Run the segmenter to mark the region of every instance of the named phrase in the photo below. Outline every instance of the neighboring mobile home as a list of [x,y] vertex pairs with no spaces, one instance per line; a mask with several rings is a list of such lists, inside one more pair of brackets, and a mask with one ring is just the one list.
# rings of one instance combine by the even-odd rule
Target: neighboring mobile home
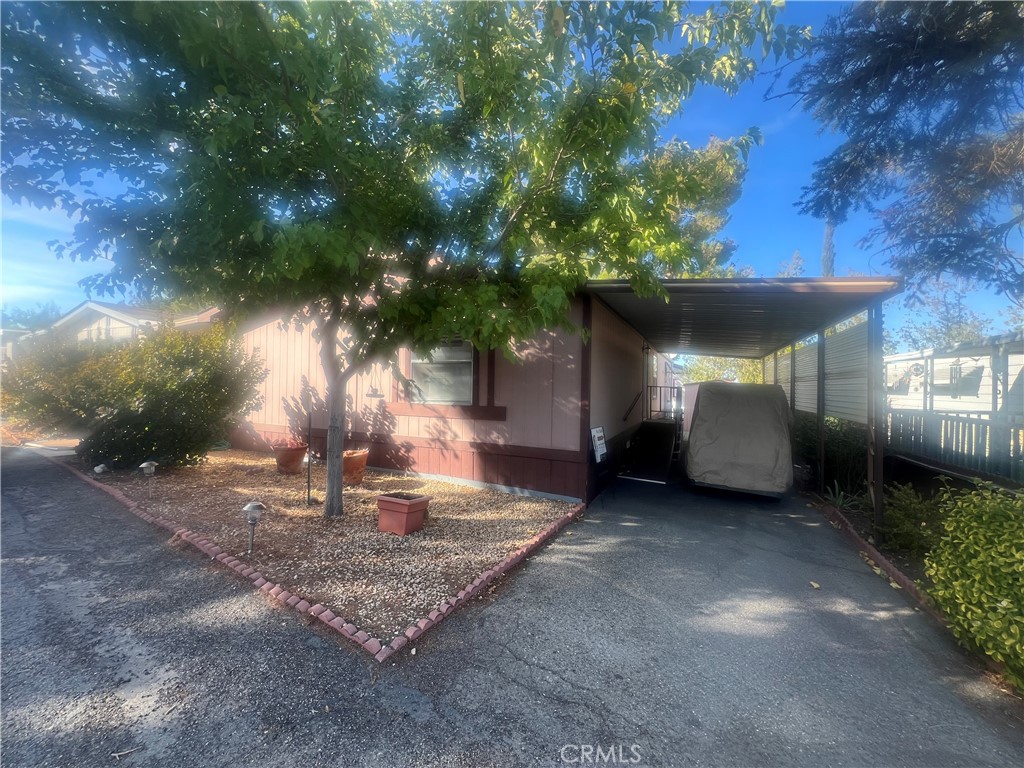
[[978,475],[1024,483],[1024,334],[1018,332],[943,349],[930,349],[888,356],[884,359],[888,407],[890,452],[941,471],[970,476]]
[[[379,361],[350,380],[347,448],[369,448],[369,466],[443,476],[515,489],[589,500],[624,458],[631,441],[646,420],[677,416],[681,398],[669,355],[689,353],[762,359],[869,308],[873,311],[871,327],[880,329],[880,301],[899,292],[899,282],[889,279],[666,280],[668,299],[637,297],[625,282],[599,281],[588,284],[573,303],[570,321],[590,334],[588,340],[565,330],[548,330],[515,347],[512,360],[495,351],[481,352],[461,343],[440,349],[428,358],[403,349],[394,361]],[[261,353],[270,372],[263,385],[264,407],[249,416],[249,433],[264,441],[309,435],[314,450],[323,450],[326,440],[326,386],[311,328],[284,327],[278,317],[267,317],[244,328],[245,349]],[[884,395],[880,346],[858,350],[865,388],[877,387]],[[602,427],[608,453],[598,465],[592,446],[592,429]],[[394,366],[417,386],[409,398],[392,372]],[[873,396],[861,391],[859,401],[873,403]]]
[[90,300],[78,305],[53,323],[50,327],[28,334],[19,340],[18,344],[30,344],[42,339],[57,338],[80,345],[98,342],[108,342],[115,343],[129,341],[164,324],[169,324],[182,329],[197,329],[208,327],[220,311],[215,307],[198,312],[169,312],[159,309],[94,301]]
[[14,361],[16,357],[16,349],[20,340],[31,332],[27,330],[18,328],[0,328],[0,366]]

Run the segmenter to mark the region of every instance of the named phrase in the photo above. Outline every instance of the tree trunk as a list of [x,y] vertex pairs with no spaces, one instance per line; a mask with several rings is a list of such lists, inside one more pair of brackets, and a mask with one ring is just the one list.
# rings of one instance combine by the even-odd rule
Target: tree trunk
[[343,457],[346,425],[347,383],[351,374],[349,365],[343,371],[338,348],[338,337],[340,328],[339,309],[335,307],[333,313],[316,318],[320,333],[320,357],[327,384],[326,396],[328,403],[329,420],[327,433],[326,476],[324,515],[329,518],[343,516]]
[[834,230],[834,224],[830,218],[826,223],[822,252],[822,271],[821,273],[823,277],[834,277],[835,261]]
[[326,487],[324,513],[326,517],[339,517],[343,515],[343,459],[346,419],[346,378],[338,376],[328,385],[329,419],[327,434],[326,473]]

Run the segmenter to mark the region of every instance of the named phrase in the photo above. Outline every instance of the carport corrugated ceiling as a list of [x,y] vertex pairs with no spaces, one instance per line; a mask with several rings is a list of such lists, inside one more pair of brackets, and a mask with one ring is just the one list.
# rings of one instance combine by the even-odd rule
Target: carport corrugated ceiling
[[902,283],[896,278],[744,278],[722,279],[666,280],[662,284],[669,297],[639,298],[626,281],[590,281],[584,291],[601,300],[633,327],[656,349],[661,353],[760,358],[853,316],[876,302],[902,292]]

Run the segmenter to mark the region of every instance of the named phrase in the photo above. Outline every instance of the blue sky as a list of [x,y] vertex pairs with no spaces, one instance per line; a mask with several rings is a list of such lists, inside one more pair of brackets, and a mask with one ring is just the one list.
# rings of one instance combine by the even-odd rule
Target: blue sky
[[[752,267],[757,275],[773,276],[797,249],[804,260],[806,276],[820,275],[820,255],[824,229],[822,221],[799,215],[794,205],[810,179],[814,162],[829,153],[840,142],[840,137],[820,133],[817,123],[790,99],[763,100],[772,78],[766,72],[743,87],[738,95],[731,98],[711,88],[701,89],[685,104],[683,117],[672,124],[668,133],[699,147],[711,136],[725,138],[739,135],[752,126],[759,126],[765,141],[750,154],[749,169],[740,200],[731,208],[731,218],[722,234],[738,243],[733,263]],[[88,297],[76,282],[103,269],[104,261],[79,263],[56,259],[46,243],[70,235],[74,223],[59,212],[46,212],[2,200],[2,300],[5,306],[31,307],[40,302],[55,301],[65,312]],[[881,256],[856,245],[870,227],[868,218],[856,215],[835,231],[836,275],[843,276],[853,272],[874,275],[890,274]],[[780,21],[819,29],[829,15],[836,13],[843,5],[829,2],[789,2]],[[993,332],[1003,331],[1005,323],[999,312],[1008,305],[1006,300],[989,293],[977,293],[969,299],[974,310],[993,317]],[[909,315],[901,300],[893,300],[886,307],[886,327],[896,331]]]

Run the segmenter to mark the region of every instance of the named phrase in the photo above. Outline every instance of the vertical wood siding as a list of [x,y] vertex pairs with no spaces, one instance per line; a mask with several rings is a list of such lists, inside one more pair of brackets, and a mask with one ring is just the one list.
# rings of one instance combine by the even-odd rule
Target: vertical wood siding
[[495,404],[507,407],[509,416],[503,423],[487,422],[477,426],[477,441],[568,450],[579,450],[580,374],[579,364],[581,347],[580,338],[559,330],[542,332],[532,340],[516,345],[514,362],[501,355],[496,356],[495,385]]
[[[407,403],[393,374],[392,362],[408,373],[411,352],[402,349],[395,361],[382,361],[358,373],[348,384],[348,448],[364,447],[370,450],[369,465],[442,475],[581,498],[586,490],[586,446],[580,447],[581,338],[564,330],[553,330],[516,345],[511,361],[500,352],[493,357],[493,371],[486,351],[478,356],[476,406],[437,406]],[[259,353],[269,373],[262,385],[263,407],[248,417],[253,427],[265,439],[306,435],[308,414],[312,414],[312,444],[316,450],[324,443],[327,423],[326,385],[312,328],[283,327],[274,316],[252,324],[242,335],[246,351]],[[578,325],[582,319],[581,307],[575,306],[569,321]],[[383,397],[368,397],[371,385],[376,386]],[[487,402],[492,391],[494,403]]]
[[623,422],[623,416],[643,387],[643,337],[599,301],[594,301],[592,318],[591,395],[591,427],[603,426],[607,440],[639,425],[642,419],[642,403],[637,403],[627,420]]

